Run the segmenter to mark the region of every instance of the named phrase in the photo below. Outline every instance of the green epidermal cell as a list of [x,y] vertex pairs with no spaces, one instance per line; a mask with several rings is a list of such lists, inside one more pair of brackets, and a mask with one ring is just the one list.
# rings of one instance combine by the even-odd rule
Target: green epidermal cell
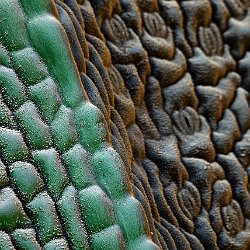
[[89,248],[87,232],[86,231],[83,222],[82,223],[80,212],[78,208],[78,203],[77,198],[78,200],[77,192],[73,186],[70,186],[66,188],[57,204],[63,221],[63,225],[65,229],[68,238],[71,244],[70,244],[72,249],[75,250],[88,250]]
[[15,244],[18,248],[20,250],[41,250],[41,248],[39,244],[36,239],[36,233],[34,229],[18,229],[14,231],[13,231],[11,235]]
[[18,131],[8,129],[4,128],[0,128],[0,142],[1,156],[4,161],[8,164],[12,164],[16,161],[21,161],[27,159],[28,155],[28,151],[27,147],[24,142],[23,138],[20,132]]
[[91,171],[90,170],[89,161],[89,157],[87,153],[79,143],[72,148],[70,150],[63,154],[63,161],[69,175],[70,179],[70,180],[75,187],[79,190],[83,189],[92,185],[95,184],[95,181]]
[[56,147],[60,152],[64,152],[76,144],[77,136],[77,135],[73,122],[73,115],[71,109],[69,109],[62,105],[58,111],[54,119],[51,124],[51,131]]
[[35,0],[37,1],[29,0],[19,0],[19,1],[21,5],[23,10],[28,18],[36,17],[38,15],[44,14],[48,12],[53,10],[53,1],[49,0]]
[[56,239],[51,241],[44,246],[44,250],[69,250],[69,248],[66,240],[62,238],[60,239]]
[[68,180],[66,172],[61,162],[58,153],[54,150],[56,149],[49,149],[47,150],[33,151],[32,155],[36,166],[37,166],[44,177],[44,180],[50,193],[53,197],[53,198],[58,199],[60,196],[65,187],[68,183]]
[[25,22],[25,18],[23,14],[22,10],[18,2],[18,0],[4,0],[0,1],[0,35],[2,44],[10,51],[14,51],[22,49],[28,46],[28,40],[26,32]]
[[24,227],[28,225],[30,223],[28,218],[23,209],[22,204],[18,198],[16,196],[13,190],[12,189],[7,187],[8,188],[1,189],[0,192],[0,230],[4,230],[9,231],[16,229],[20,227]]
[[67,41],[66,33],[63,28],[60,24],[53,16],[49,15],[42,15],[34,18],[29,21],[27,26],[30,37],[32,43],[35,47],[39,54],[45,62],[59,87],[62,98],[68,106],[72,108],[77,106],[81,101],[86,99],[84,90],[79,83],[80,82],[80,78],[77,72],[76,66],[73,62],[73,58],[70,49],[65,41]]
[[37,149],[41,149],[50,147],[52,143],[48,126],[43,122],[35,106],[32,102],[27,102],[21,106],[15,113],[18,121],[23,131],[26,138],[27,138],[27,142],[31,148],[32,149],[36,150]]
[[112,202],[99,186],[94,185],[88,188],[84,189],[79,192],[79,203],[81,210],[82,218],[85,224],[88,231],[88,232],[93,233],[92,234],[100,231],[107,227],[112,226],[115,222],[115,217],[112,205]]
[[32,101],[35,103],[39,110],[41,114],[48,122],[52,121],[61,104],[60,94],[56,85],[52,78],[49,77],[42,81],[34,85],[29,87],[29,95]]
[[93,172],[101,186],[106,190],[112,199],[118,199],[125,195],[128,191],[128,187],[126,179],[127,179],[126,173],[122,162],[120,157],[114,149],[110,147],[106,147],[96,152],[91,158],[90,162]]
[[47,69],[46,68],[40,59],[38,55],[33,49],[34,48],[27,47],[22,50],[16,51],[11,54],[12,63],[13,67],[20,78],[25,85],[33,85],[37,83],[37,82],[45,79],[48,75]]
[[34,198],[31,202],[27,204],[28,209],[29,209],[36,227],[36,231],[41,242],[44,245],[51,240],[57,237],[61,237],[62,234],[61,227],[59,220],[59,218],[57,217],[55,205],[53,201],[49,195],[45,192],[43,192]]
[[93,250],[111,250],[109,249],[116,250],[124,250],[126,249],[123,236],[121,231],[118,225],[114,225],[103,230],[102,231],[92,235],[91,238],[91,246]]
[[127,196],[122,199],[118,200],[115,206],[115,210],[117,219],[117,221],[123,232],[123,233],[125,240],[129,242],[135,240],[135,239],[140,237],[145,234],[146,228],[144,214],[143,209],[141,205],[138,200],[137,200],[132,196]]
[[74,120],[78,134],[80,142],[84,148],[85,148],[91,152],[95,152],[94,151],[103,147],[107,139],[107,127],[106,127],[104,122],[104,118],[99,109],[89,102],[82,102],[79,106],[79,107],[74,110]]
[[34,166],[28,163],[24,162],[16,162],[9,167],[11,181],[20,194],[21,194],[22,198],[28,201],[31,201],[35,195],[39,193],[42,190],[43,186],[43,182],[40,176]]
[[22,82],[20,82],[20,81],[15,73],[12,69],[2,66],[0,66],[0,87],[2,91],[4,97],[5,97],[10,108],[14,110],[18,108],[20,106],[27,100],[25,88]]

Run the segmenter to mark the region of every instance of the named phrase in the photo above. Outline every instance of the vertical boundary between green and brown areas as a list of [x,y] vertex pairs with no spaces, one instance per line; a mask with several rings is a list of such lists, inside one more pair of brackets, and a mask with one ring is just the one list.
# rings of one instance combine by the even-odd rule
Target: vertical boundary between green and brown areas
[[[47,181],[47,188],[61,213],[61,219],[71,233],[77,227],[70,224],[69,211],[79,208],[70,205],[80,206],[81,215],[90,237],[91,248],[96,249],[140,249],[159,249],[146,235],[147,227],[147,221],[140,203],[131,195],[131,187],[128,181],[122,160],[119,155],[110,145],[109,132],[99,109],[90,103],[81,82],[64,29],[57,19],[53,1],[41,0],[34,1],[30,0],[18,0],[25,14],[26,21],[25,26],[19,25],[11,27],[19,17],[14,13],[9,12],[7,19],[14,19],[9,21],[10,26],[3,26],[9,33],[8,37],[3,37],[6,41],[4,45],[8,45],[11,52],[20,51],[28,47],[30,42],[35,50],[42,59],[40,63],[44,62],[48,70],[48,76],[51,80],[50,84],[59,90],[57,94],[62,103],[53,117],[44,103],[40,103],[39,110],[42,114],[50,114],[45,121],[50,123],[38,128],[38,133],[42,134],[41,130],[52,139],[50,143],[31,143],[32,157]],[[30,117],[34,116],[35,112],[28,114],[24,109],[19,112],[22,121],[27,129],[23,132],[26,138],[29,136]],[[1,10],[20,8],[17,0],[6,1],[0,0]],[[46,249],[52,249],[57,244],[65,244],[61,239],[54,239],[46,244]],[[62,176],[65,180],[63,185],[59,179],[56,183],[57,176],[53,176],[50,167],[57,169],[56,173]],[[81,156],[90,157],[86,165],[90,164],[90,170],[83,167]],[[77,238],[72,238],[70,244],[75,246],[74,249],[87,249],[88,247],[77,248],[77,244],[81,244]],[[74,132],[72,137],[64,131],[73,122]],[[36,206],[39,202],[38,198],[45,200],[47,197],[41,195],[34,198],[31,205]],[[22,72],[18,75],[24,82],[24,86],[33,82],[25,79]],[[65,141],[59,136],[60,132],[65,133],[72,142]],[[37,93],[34,85],[27,87],[28,91],[32,88],[34,96],[39,96],[39,87]],[[93,174],[93,181],[86,182],[85,171],[89,171],[89,178]],[[75,174],[72,166],[79,166],[79,172]],[[74,159],[73,155],[79,155],[79,159]],[[71,120],[63,125],[63,120]],[[45,127],[50,127],[47,134]],[[31,104],[24,103],[29,108]],[[42,84],[38,81],[33,84]]]

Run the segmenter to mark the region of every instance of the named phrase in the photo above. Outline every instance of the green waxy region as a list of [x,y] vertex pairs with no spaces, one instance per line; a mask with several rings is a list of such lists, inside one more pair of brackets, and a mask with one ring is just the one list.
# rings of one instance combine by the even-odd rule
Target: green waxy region
[[125,173],[124,166],[120,157],[114,149],[110,147],[106,147],[98,151],[92,155],[90,163],[91,164],[92,170],[95,175],[98,182],[104,190],[106,190],[109,195],[112,199],[118,199],[126,195],[129,189],[127,182],[127,177]]
[[27,139],[27,143],[33,150],[47,148],[51,146],[52,142],[49,129],[47,125],[43,122],[35,106],[32,102],[29,101],[24,104],[15,112],[17,119],[24,134]]
[[63,154],[63,161],[69,175],[71,183],[79,190],[86,188],[96,183],[93,176],[90,170],[88,155],[87,153],[79,143],[72,148],[70,150]]
[[51,131],[54,141],[54,143],[56,147],[60,152],[64,152],[74,145],[76,144],[77,136],[73,121],[73,114],[71,110],[66,107],[62,105],[55,116],[55,117],[51,124]]
[[41,242],[44,245],[49,241],[56,237],[60,237],[62,234],[61,228],[58,217],[57,218],[56,212],[55,205],[53,201],[45,191],[34,198],[31,202],[27,204],[28,209],[29,209],[36,227],[36,231]]
[[22,49],[28,46],[28,40],[25,25],[25,18],[23,14],[22,10],[19,5],[18,0],[1,0],[0,3],[0,38],[2,42],[3,45],[10,51],[14,51]]
[[14,241],[19,250],[41,250],[41,248],[39,244],[36,239],[36,234],[34,230],[35,229],[18,229],[12,232],[12,234],[13,241]]
[[4,96],[7,100],[8,104],[11,109],[15,109],[22,105],[26,100],[27,99],[26,95],[25,88],[22,82],[20,82],[17,76],[13,70],[9,68],[3,67],[5,66],[0,66],[0,87],[2,91]]
[[21,195],[23,199],[28,200],[26,201],[31,201],[34,197],[37,194],[42,190],[43,186],[43,182],[40,176],[33,165],[30,164],[25,162],[16,162],[9,167],[11,181],[12,183]]
[[10,236],[6,233],[2,231],[0,231],[0,249],[3,250],[14,250],[14,247],[11,241],[11,240]]
[[33,151],[32,154],[34,161],[36,165],[44,176],[44,180],[50,193],[53,197],[53,198],[58,199],[60,196],[65,187],[68,183],[68,180],[66,172],[61,162],[58,153],[54,150],[56,149],[49,149],[47,150]]
[[41,57],[45,61],[47,66],[49,70],[59,87],[62,98],[66,105],[72,108],[77,106],[82,100],[86,99],[84,90],[80,83],[80,78],[77,72],[76,66],[73,60],[71,51],[66,42],[67,38],[64,29],[56,19],[50,15],[43,15],[30,20],[27,25],[31,41]]
[[62,238],[60,239],[56,239],[51,241],[44,246],[44,250],[69,250],[69,248],[66,240]]
[[125,250],[126,248],[124,243],[124,239],[121,231],[118,225],[114,225],[103,230],[102,231],[91,236],[91,246],[93,250],[111,250],[109,249],[116,250]]
[[145,234],[146,228],[144,214],[143,209],[141,205],[138,200],[137,200],[132,196],[128,196],[118,201],[117,202],[115,206],[115,211],[117,219],[117,221],[123,232],[123,233],[125,240],[129,242],[134,240],[139,237]]
[[35,85],[29,87],[29,95],[31,100],[35,103],[44,119],[49,122],[51,122],[54,118],[55,114],[59,108],[61,104],[61,101],[58,89],[55,83],[52,78],[49,77]]
[[28,149],[24,142],[23,138],[20,132],[18,131],[2,128],[0,128],[0,147],[2,160],[4,160],[7,164],[11,164],[15,162],[16,161],[21,161],[27,159],[28,155]]
[[19,0],[20,3],[27,17],[30,18],[34,17],[38,15],[44,14],[47,12],[51,12],[52,10],[53,4],[52,6],[53,1],[49,0],[35,0],[37,1],[31,0]]
[[11,188],[5,188],[0,190],[0,230],[10,231],[18,228],[27,226],[29,223],[28,217],[26,215],[23,209],[22,204],[15,194]]
[[44,79],[48,76],[48,73],[46,68],[35,51],[30,47],[28,47],[21,50],[20,50],[11,54],[12,64],[13,67],[20,78],[25,85],[33,85],[40,81]]
[[5,187],[8,183],[9,179],[7,174],[6,167],[0,159],[0,188],[1,188]]
[[83,222],[82,223],[80,212],[78,208],[77,199],[77,192],[73,186],[70,186],[66,188],[57,204],[63,220],[63,225],[67,234],[67,238],[69,239],[71,247],[74,250],[85,250],[89,249],[88,238],[86,230],[85,230]]
[[115,216],[114,214],[112,202],[102,190],[99,186],[95,185],[80,191],[79,194],[79,204],[81,209],[82,217],[83,220],[86,225],[87,230],[92,234],[100,231],[107,227],[112,226],[115,222]]
[[107,128],[105,125],[104,118],[102,114],[98,108],[89,102],[82,102],[74,111],[74,120],[78,134],[80,143],[82,144],[82,146],[91,152],[93,152],[100,148],[104,146],[107,140]]

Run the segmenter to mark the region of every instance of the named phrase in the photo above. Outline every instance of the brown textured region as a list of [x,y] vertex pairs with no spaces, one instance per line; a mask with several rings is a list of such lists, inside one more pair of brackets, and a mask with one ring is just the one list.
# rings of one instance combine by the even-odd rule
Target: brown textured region
[[54,14],[64,28],[84,88],[90,101],[100,109],[110,132],[112,146],[119,153],[133,189],[132,193],[141,204],[145,213],[146,233],[160,249],[179,250],[225,249],[246,250],[250,249],[250,103],[249,95],[250,87],[250,2],[246,0],[67,0],[54,0],[55,4]]

